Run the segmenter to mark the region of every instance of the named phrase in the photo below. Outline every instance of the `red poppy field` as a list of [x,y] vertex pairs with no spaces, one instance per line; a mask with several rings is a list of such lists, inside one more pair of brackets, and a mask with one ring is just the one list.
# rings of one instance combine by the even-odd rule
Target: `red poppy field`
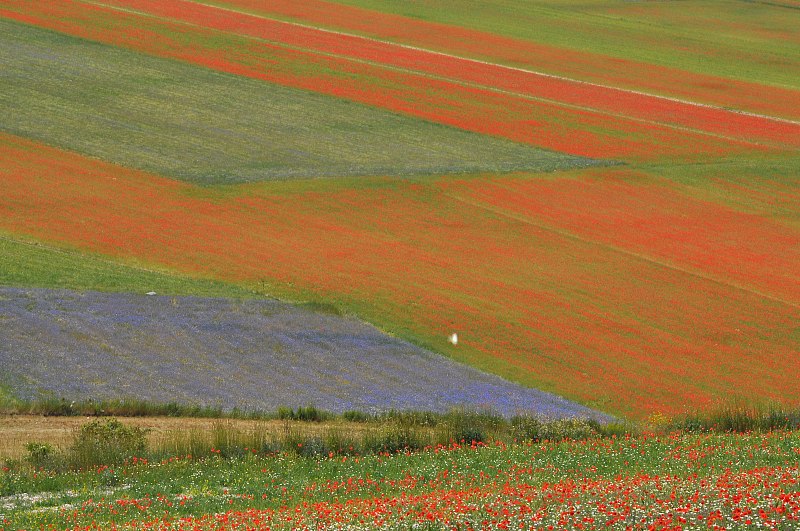
[[[764,151],[769,148],[796,148],[800,139],[800,124],[739,114],[599,87],[594,87],[416,51],[361,40],[338,36],[278,23],[272,28],[265,19],[205,8],[190,10],[159,1],[144,5],[156,11],[155,17],[67,0],[44,5],[8,2],[1,15],[86,38],[187,61],[219,70],[340,97],[472,131],[578,155],[600,158],[644,160],[679,155],[691,160],[706,155]],[[682,116],[678,123],[671,123],[675,115]],[[423,55],[424,63],[412,56]]]
[[[724,396],[758,396],[793,403],[800,399],[793,377],[798,369],[796,327],[800,314],[792,271],[798,248],[788,227],[680,194],[657,180],[621,169],[595,170],[596,175],[552,178],[527,175],[501,178],[441,179],[410,183],[389,179],[370,179],[370,189],[354,189],[343,181],[283,183],[281,194],[262,184],[213,191],[129,170],[7,136],[2,145],[5,159],[23,161],[4,171],[3,230],[142,263],[157,263],[192,274],[255,285],[264,279],[288,297],[291,285],[335,302],[386,328],[428,341],[453,357],[502,376],[637,418],[659,411],[674,413],[707,406]],[[456,349],[445,341],[450,330],[460,330],[463,339]],[[592,193],[611,196],[605,212],[595,205]],[[542,205],[562,204],[566,213],[545,209]],[[753,265],[730,270],[725,260]],[[714,213],[710,229],[698,217]],[[575,214],[589,210],[594,223]],[[665,225],[676,234],[662,236]],[[533,187],[529,194],[514,187]]]
[[[795,376],[800,370],[800,197],[797,190],[800,140],[800,89],[609,56],[485,31],[327,2],[215,2],[128,0],[30,2],[1,0],[0,18],[207,70],[305,90],[455,128],[601,161],[600,167],[559,172],[398,177],[364,176],[202,187],[64,150],[4,129],[0,141],[0,229],[3,233],[118,260],[263,289],[284,299],[328,301],[392,333],[489,372],[554,393],[613,414],[639,419],[657,412],[682,413],[734,398],[800,405]],[[765,38],[755,27],[743,27],[742,36]],[[456,330],[461,338],[456,347],[446,340]],[[720,30],[742,23],[732,18]]]
[[[419,453],[327,457],[312,460],[287,454],[265,456],[256,454],[233,460],[217,457],[201,460],[186,456],[155,462],[137,458],[115,467],[104,466],[67,476],[49,475],[56,492],[40,494],[35,501],[16,496],[1,497],[8,517],[0,519],[0,529],[26,529],[123,530],[191,530],[376,529],[486,530],[509,529],[542,530],[610,529],[672,531],[687,529],[722,530],[755,529],[791,530],[800,521],[800,479],[797,465],[798,441],[796,433],[734,435],[714,434],[628,437],[580,441],[438,446]],[[47,479],[28,479],[34,486]],[[114,480],[124,482],[125,488],[118,488]]]

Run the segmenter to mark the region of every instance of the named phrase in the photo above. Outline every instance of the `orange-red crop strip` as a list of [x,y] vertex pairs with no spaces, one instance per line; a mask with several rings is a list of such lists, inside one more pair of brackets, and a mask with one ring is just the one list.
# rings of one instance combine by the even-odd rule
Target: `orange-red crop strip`
[[582,173],[575,178],[543,179],[500,179],[448,183],[447,187],[455,195],[532,219],[538,223],[571,233],[585,239],[599,242],[747,289],[800,305],[800,232],[757,215],[741,213],[718,204],[694,199],[671,188],[667,182],[632,170],[605,168]]
[[[736,392],[800,403],[798,344],[793,329],[800,320],[800,309],[749,292],[550,230],[450,198],[435,185],[389,182],[363,189],[304,187],[289,193],[268,193],[258,186],[241,188],[241,195],[221,194],[140,172],[122,168],[7,135],[1,135],[0,229],[89,251],[162,265],[182,271],[234,281],[255,283],[264,279],[302,292],[311,291],[341,302],[379,325],[419,337],[463,361],[586,402],[597,402],[609,410],[643,417],[657,410],[674,413]],[[445,337],[455,330],[461,335],[458,347],[449,346]]]
[[608,87],[593,85],[430,52],[350,35],[343,35],[204,5],[188,0],[103,0],[107,3],[141,11],[172,20],[179,20],[206,27],[264,39],[322,52],[369,61],[525,95],[658,123],[671,124],[746,140],[777,143],[800,149],[800,124],[737,113],[718,108],[705,107]]
[[307,24],[328,27],[459,55],[479,58],[608,85],[672,96],[699,102],[800,120],[800,91],[690,72],[678,69],[593,53],[568,49],[457,27],[318,0],[273,0],[266,2],[259,0],[215,0],[214,3],[254,12],[288,17]]
[[706,155],[720,155],[753,150],[752,145],[595,111],[583,110],[474,87],[338,57],[292,49],[219,31],[86,4],[71,0],[57,0],[45,3],[30,3],[19,0],[3,0],[0,15],[74,35],[161,56],[179,59],[223,71],[341,97],[469,130],[579,155],[623,159],[647,159],[679,156],[690,159]]

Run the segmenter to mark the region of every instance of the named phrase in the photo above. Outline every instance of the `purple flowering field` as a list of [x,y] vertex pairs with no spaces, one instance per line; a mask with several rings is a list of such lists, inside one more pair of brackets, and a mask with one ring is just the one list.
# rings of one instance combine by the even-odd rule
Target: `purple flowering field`
[[386,334],[357,319],[319,312],[276,300],[241,300],[0,287],[0,381],[21,398],[44,396],[71,399],[135,398],[158,402],[177,402],[251,410],[273,411],[280,406],[295,407],[309,405],[335,412],[354,410],[374,412],[396,409],[445,411],[454,407],[473,409],[488,408],[508,416],[519,412],[555,416],[602,416],[592,410],[551,394],[526,388],[476,370]]

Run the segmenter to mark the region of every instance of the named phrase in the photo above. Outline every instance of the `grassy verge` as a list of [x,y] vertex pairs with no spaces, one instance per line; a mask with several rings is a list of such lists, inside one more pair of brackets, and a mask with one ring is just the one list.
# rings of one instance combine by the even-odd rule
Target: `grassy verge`
[[[585,419],[549,419],[529,417],[506,419],[487,413],[455,411],[445,414],[422,412],[390,412],[379,415],[362,416],[360,422],[353,422],[354,413],[337,417],[326,413],[324,422],[310,413],[322,413],[312,408],[302,408],[298,411],[284,410],[273,416],[263,415],[262,420],[246,422],[221,418],[198,430],[188,420],[178,428],[149,436],[149,427],[131,421],[123,422],[115,417],[97,417],[73,428],[71,440],[60,444],[41,438],[27,442],[21,460],[12,458],[6,460],[8,468],[19,469],[29,467],[57,471],[75,470],[105,465],[115,466],[134,458],[150,461],[189,456],[196,458],[237,458],[246,455],[266,455],[289,454],[305,457],[386,455],[457,446],[477,447],[495,444],[513,444],[526,441],[557,440],[582,440],[632,434],[634,427],[620,424],[604,425]],[[6,423],[13,428],[13,420]]]
[[116,292],[146,293],[152,291],[167,295],[188,295],[214,297],[248,298],[260,295],[241,287],[221,282],[192,278],[115,262],[111,260],[77,251],[49,246],[33,241],[6,235],[0,232],[0,285],[7,286],[54,288]]
[[[307,457],[390,454],[453,446],[507,445],[545,441],[580,440],[639,436],[643,434],[706,433],[743,433],[800,430],[800,409],[790,409],[777,406],[728,405],[703,414],[697,413],[671,418],[657,414],[642,422],[600,423],[590,419],[553,419],[531,416],[503,417],[493,413],[455,410],[445,413],[418,411],[391,411],[375,414],[353,411],[337,415],[310,406],[294,409],[283,407],[274,412],[225,412],[221,410],[180,405],[116,401],[72,403],[53,399],[31,403],[16,402],[15,412],[31,414],[98,417],[77,430],[72,447],[55,450],[50,442],[42,440],[28,442],[26,462],[35,466],[59,470],[121,463],[133,457],[155,460],[179,456],[210,457],[240,457],[245,454],[266,455],[289,453]],[[146,440],[147,429],[137,426],[124,426],[115,416],[142,417],[159,415],[190,418],[212,418],[219,419],[204,430],[193,429],[188,422],[183,429],[171,431],[156,439]],[[116,438],[120,433],[139,442],[119,444]],[[86,430],[97,440],[90,445],[80,439]],[[259,421],[248,424],[234,423],[235,418]],[[318,425],[313,429],[303,429],[303,422]]]

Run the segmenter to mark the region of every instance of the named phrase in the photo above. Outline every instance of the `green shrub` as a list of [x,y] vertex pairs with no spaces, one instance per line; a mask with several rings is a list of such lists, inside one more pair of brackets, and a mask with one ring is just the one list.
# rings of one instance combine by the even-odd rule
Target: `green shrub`
[[296,420],[310,422],[321,422],[325,420],[326,416],[324,412],[320,410],[313,406],[310,405],[305,407],[298,407],[296,414]]
[[422,449],[430,443],[425,439],[421,431],[408,426],[394,425],[383,429],[374,431],[367,432],[364,436],[361,444],[364,454],[392,454],[407,451],[414,451]]
[[587,419],[572,418],[568,419],[551,420],[542,422],[538,429],[538,437],[532,440],[562,441],[563,440],[583,440],[597,437],[600,435],[593,425],[593,421]]
[[373,417],[369,414],[364,412],[352,410],[350,411],[345,411],[342,415],[342,419],[352,422],[357,422],[364,423],[369,422]]
[[458,410],[453,410],[444,416],[440,422],[442,428],[439,430],[440,434],[438,442],[445,444],[453,442],[467,444],[488,442],[493,436],[497,437],[498,433],[506,428],[506,421],[499,415],[489,412],[477,412]]
[[25,445],[26,450],[28,453],[24,460],[35,468],[49,468],[54,457],[53,447],[49,443],[29,442]]
[[523,441],[533,441],[535,442],[541,440],[542,421],[536,417],[526,416],[513,416],[510,422],[511,426],[511,434],[514,440],[522,442]]
[[138,427],[126,426],[114,417],[103,420],[95,420],[83,425],[77,432],[68,453],[69,464],[75,468],[86,468],[101,465],[113,465],[121,463],[130,458],[144,453],[146,449],[146,430]]
[[277,417],[281,420],[293,420],[309,422],[322,422],[328,418],[328,415],[324,412],[311,405],[304,407],[298,407],[296,411],[291,408],[285,407],[279,407],[277,411]]
[[528,416],[515,416],[510,420],[512,437],[518,441],[531,441],[536,442],[546,440],[550,441],[573,440],[582,440],[597,437],[621,436],[635,431],[632,426],[622,423],[616,423],[602,424],[593,419],[570,418],[566,419],[550,419]]

